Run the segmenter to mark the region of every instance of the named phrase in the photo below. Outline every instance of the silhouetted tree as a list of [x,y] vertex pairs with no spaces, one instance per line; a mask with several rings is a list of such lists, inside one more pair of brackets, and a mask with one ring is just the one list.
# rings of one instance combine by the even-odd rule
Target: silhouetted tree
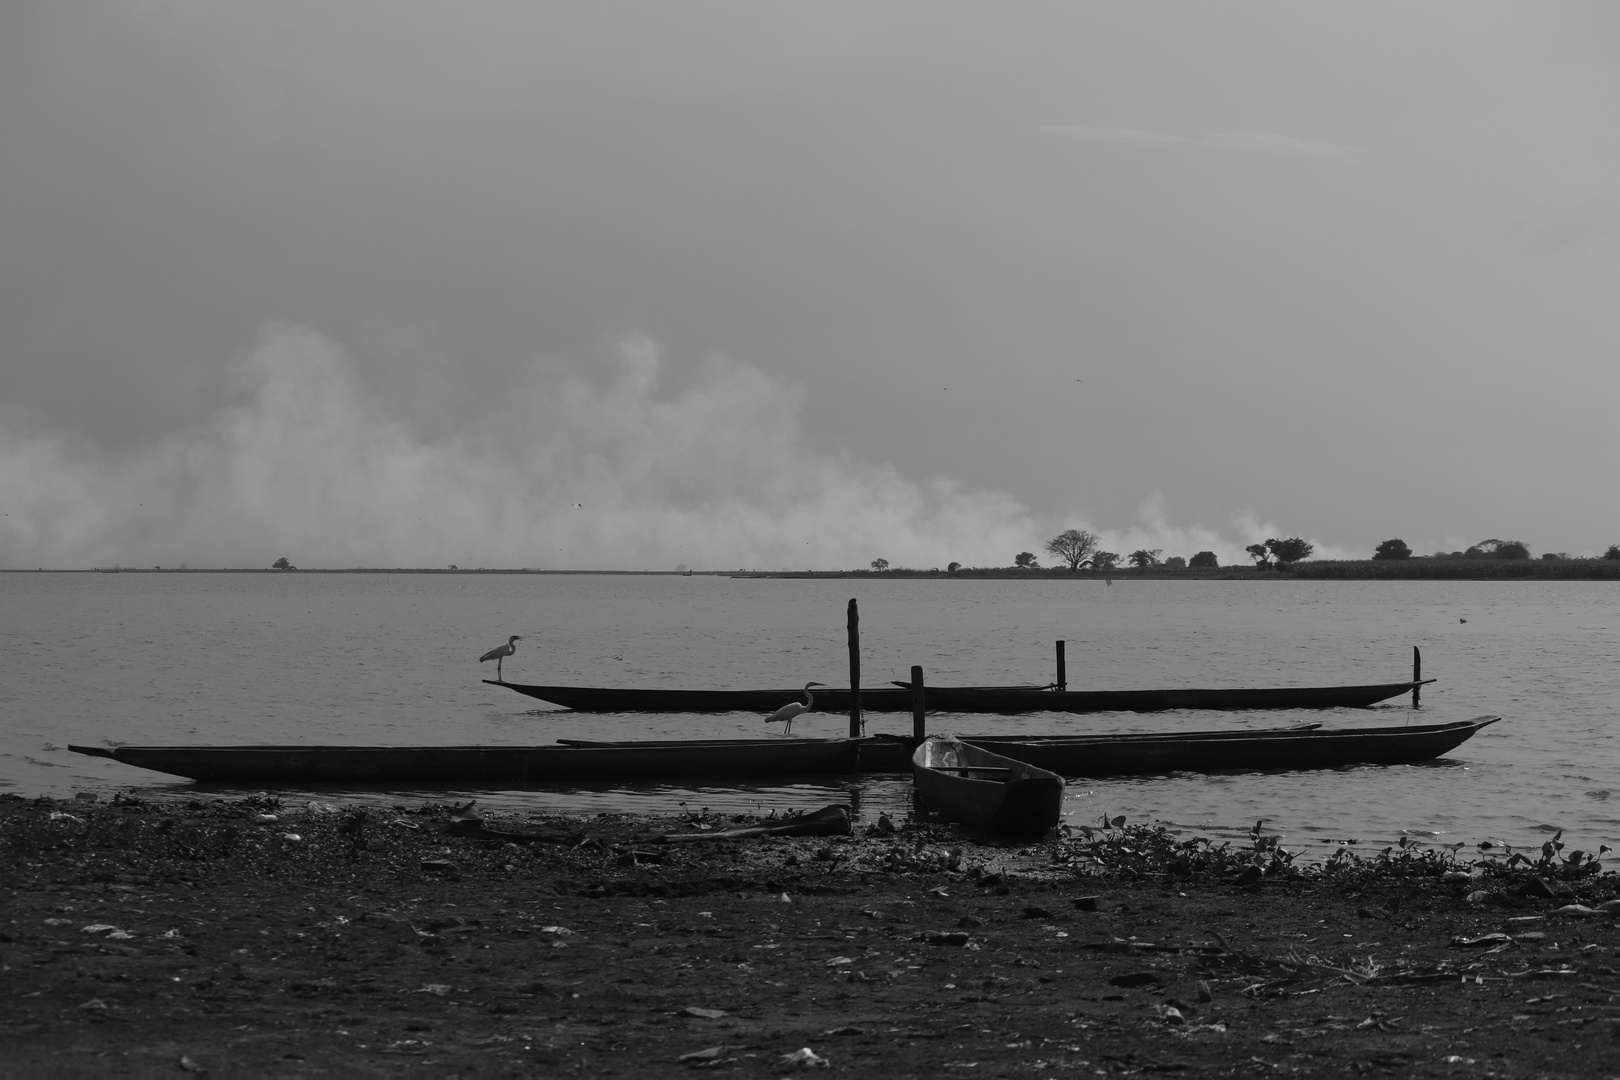
[[272,564],[272,568],[279,570],[286,571],[296,569],[286,557],[280,557]]
[[1159,559],[1162,549],[1138,549],[1129,556],[1129,560],[1133,566],[1140,568],[1149,568],[1159,565]]
[[947,572],[953,574],[958,572],[961,568],[961,563],[954,561],[948,563]]
[[1187,561],[1184,557],[1178,556],[1173,556],[1164,560],[1163,566],[1168,569],[1185,569],[1187,566]]
[[1217,568],[1219,564],[1216,554],[1211,551],[1205,550],[1199,552],[1192,556],[1189,565],[1193,568]]
[[1620,544],[1612,544],[1606,551],[1603,558],[1610,560],[1620,560]]
[[1034,553],[1025,551],[1017,554],[1015,558],[1015,566],[1026,569],[1040,568],[1037,559]]
[[1069,529],[1046,543],[1046,550],[1068,564],[1070,571],[1077,571],[1081,564],[1088,561],[1097,548],[1098,536],[1086,530]]
[[1375,560],[1397,560],[1410,558],[1412,554],[1410,547],[1401,539],[1389,539],[1378,545],[1372,557]]
[[1255,561],[1258,569],[1262,570],[1269,569],[1271,565],[1270,554],[1267,544],[1249,544],[1245,550]]
[[1120,558],[1118,553],[1099,550],[1093,553],[1091,560],[1093,570],[1111,570],[1116,566]]
[[1288,569],[1293,563],[1308,558],[1315,548],[1310,542],[1298,537],[1283,539],[1268,539],[1266,546],[1276,560],[1280,569]]
[[1528,546],[1522,541],[1487,539],[1469,547],[1462,555],[1466,558],[1477,559],[1526,559],[1530,558]]
[[875,572],[881,573],[887,571],[890,565],[889,561],[885,558],[880,557],[872,561],[870,565]]

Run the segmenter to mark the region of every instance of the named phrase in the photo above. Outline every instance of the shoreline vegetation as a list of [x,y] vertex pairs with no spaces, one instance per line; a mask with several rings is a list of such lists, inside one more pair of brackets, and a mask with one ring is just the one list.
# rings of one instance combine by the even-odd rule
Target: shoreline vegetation
[[751,569],[725,570],[650,570],[422,567],[264,568],[115,567],[79,569],[2,569],[2,573],[264,574],[564,575],[762,578],[809,578],[875,580],[931,578],[981,580],[1051,579],[1080,581],[1181,580],[1485,580],[1620,580],[1620,559],[1590,558],[1522,560],[1418,557],[1398,560],[1306,560],[1285,569],[1247,566],[1207,568],[1139,567],[1070,570],[1064,567],[906,568],[829,570]]
[[10,988],[0,1026],[0,1070],[28,1075],[689,1076],[695,1068],[734,1076],[811,1070],[865,1076],[1255,1075],[1594,1076],[1611,1073],[1620,1026],[1620,878],[1557,837],[1524,852],[1401,844],[1377,851],[1344,841],[1324,863],[1306,866],[1259,822],[1247,839],[1229,843],[1117,818],[1017,845],[909,815],[821,836],[749,836],[737,826],[791,820],[782,816],[479,816],[473,804],[342,805],[259,796],[150,798],[84,793],[67,800],[0,795],[0,967]]

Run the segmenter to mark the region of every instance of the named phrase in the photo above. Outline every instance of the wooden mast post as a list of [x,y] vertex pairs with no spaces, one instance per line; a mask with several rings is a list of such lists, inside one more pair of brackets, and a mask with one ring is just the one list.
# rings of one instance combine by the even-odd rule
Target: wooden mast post
[[1421,655],[1419,647],[1413,646],[1413,674],[1412,703],[1413,707],[1420,707],[1421,668]]
[[848,640],[851,695],[849,721],[849,737],[858,738],[862,735],[860,693],[859,620],[857,600],[853,598],[848,602]]
[[913,727],[913,738],[919,744],[926,739],[924,674],[922,667],[914,665],[911,669],[911,696]]
[[1065,654],[1066,642],[1063,638],[1056,641],[1056,688],[1060,691],[1066,690],[1066,671]]

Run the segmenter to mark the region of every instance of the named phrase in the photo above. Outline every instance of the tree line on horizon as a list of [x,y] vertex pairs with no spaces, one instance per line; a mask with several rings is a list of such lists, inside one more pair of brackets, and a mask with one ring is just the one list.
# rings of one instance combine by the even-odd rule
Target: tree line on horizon
[[[1122,558],[1135,569],[1218,569],[1218,557],[1210,550],[1199,551],[1189,558],[1180,556],[1162,557],[1163,549],[1139,549],[1127,555],[1100,549],[1100,538],[1089,530],[1069,529],[1048,540],[1043,549],[1075,573],[1085,566],[1094,571],[1109,571],[1120,568]],[[1286,571],[1314,554],[1314,544],[1300,537],[1272,538],[1245,548],[1258,570]],[[1532,554],[1524,541],[1487,539],[1462,551],[1437,551],[1429,558],[1475,560],[1529,560]],[[1419,559],[1404,540],[1393,538],[1378,544],[1370,557],[1372,561]],[[1012,566],[1021,569],[1042,569],[1035,552],[1023,551],[1016,554]],[[1545,561],[1581,559],[1563,552],[1545,552],[1540,558]],[[889,559],[879,557],[871,562],[871,570],[882,574],[890,569]],[[1599,558],[1620,561],[1620,544],[1614,544]],[[963,569],[959,562],[950,562],[946,571],[953,574]]]

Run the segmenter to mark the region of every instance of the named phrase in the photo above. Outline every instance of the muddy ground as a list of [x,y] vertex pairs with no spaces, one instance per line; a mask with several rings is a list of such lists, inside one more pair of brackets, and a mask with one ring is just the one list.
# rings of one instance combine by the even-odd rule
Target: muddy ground
[[747,820],[498,819],[468,826],[446,804],[381,809],[251,800],[144,801],[124,797],[57,801],[0,797],[0,1072],[6,1075],[453,1076],[639,1076],[815,1072],[869,1077],[1048,1077],[1139,1074],[1586,1077],[1620,1076],[1620,928],[1612,914],[1620,878],[1566,854],[1470,867],[1471,852],[1363,853],[1329,873],[1294,866],[1272,837],[1236,852],[1129,828],[1010,846],[936,823],[886,822],[837,836],[660,842],[662,835],[723,831]]

